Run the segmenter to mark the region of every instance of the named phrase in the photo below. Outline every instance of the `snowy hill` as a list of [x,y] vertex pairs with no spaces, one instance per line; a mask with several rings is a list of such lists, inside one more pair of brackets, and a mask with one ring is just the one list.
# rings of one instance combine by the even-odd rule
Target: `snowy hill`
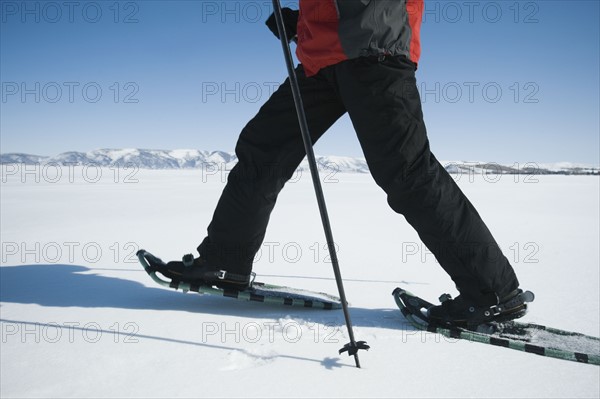
[[32,164],[45,162],[49,157],[29,154],[19,153],[9,153],[5,154],[0,154],[0,164],[14,164],[18,163],[23,164]]
[[[65,152],[52,157],[42,157],[34,155],[16,153],[0,154],[0,164],[14,164],[57,163],[63,165],[80,165],[91,164],[103,167],[114,166],[134,165],[141,169],[194,169],[201,168],[205,165],[214,165],[221,170],[231,170],[237,162],[237,158],[234,153],[219,151],[207,151],[187,149],[171,150],[123,149],[102,149],[86,152]],[[336,156],[319,156],[317,161],[321,169],[338,172],[367,173],[368,169],[365,159]],[[305,160],[300,166],[300,170],[308,170],[308,164]]]
[[[64,165],[69,164],[92,164],[100,166],[106,166],[117,165],[121,166],[128,165],[134,165],[142,169],[170,169],[199,168],[202,164],[213,163],[221,165],[232,166],[237,160],[235,155],[220,151],[180,150],[158,150],[136,149],[101,149],[84,153],[82,152],[66,152],[43,160],[48,163],[53,162]],[[4,154],[1,159],[4,164]]]
[[[234,153],[222,151],[211,151],[190,149],[168,150],[128,149],[101,149],[87,152],[79,152],[69,151],[50,157],[19,153],[12,153],[0,154],[0,164],[23,164],[56,163],[63,165],[82,165],[91,164],[103,167],[133,165],[141,169],[197,169],[211,165],[221,170],[231,170],[237,161],[237,157]],[[544,175],[553,174],[576,175],[598,175],[600,169],[598,165],[587,165],[564,162],[549,164],[538,164],[533,162],[519,163],[507,165],[490,162],[451,161],[442,161],[442,163],[451,174],[471,174],[486,175],[507,174]],[[368,173],[368,166],[364,158],[358,158],[338,156],[317,156],[317,161],[321,170],[333,172],[350,173]],[[300,165],[299,170],[308,170],[308,164],[306,160]]]
[[551,175],[555,174],[564,175],[598,175],[600,170],[598,166],[579,164],[569,162],[547,163],[537,163],[533,162],[517,163],[510,165],[491,162],[450,161],[440,161],[451,174],[470,174],[487,175],[510,174],[539,175]]

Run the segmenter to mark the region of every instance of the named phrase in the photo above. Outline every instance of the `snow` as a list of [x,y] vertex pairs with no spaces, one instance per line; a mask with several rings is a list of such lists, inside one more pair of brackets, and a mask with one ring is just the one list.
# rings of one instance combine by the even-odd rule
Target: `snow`
[[[2,175],[0,220],[2,248],[0,275],[0,396],[5,397],[560,397],[600,397],[599,367],[568,362],[471,342],[458,341],[415,330],[404,321],[390,294],[398,285],[433,301],[443,292],[456,294],[451,282],[405,221],[387,207],[385,196],[367,174],[321,174],[357,340],[366,340],[372,349],[359,353],[363,369],[355,369],[352,358],[336,353],[348,340],[341,311],[287,308],[177,292],[159,287],[146,275],[133,254],[142,247],[165,259],[174,259],[193,251],[202,238],[227,177],[198,169],[146,170],[102,169],[96,182],[91,169],[65,167],[60,179],[10,170]],[[458,183],[480,212],[519,274],[522,286],[537,294],[525,321],[600,336],[599,181],[598,176],[499,176],[463,175]],[[335,294],[336,290],[309,174],[306,170],[289,183],[281,194],[254,269],[261,281]]]

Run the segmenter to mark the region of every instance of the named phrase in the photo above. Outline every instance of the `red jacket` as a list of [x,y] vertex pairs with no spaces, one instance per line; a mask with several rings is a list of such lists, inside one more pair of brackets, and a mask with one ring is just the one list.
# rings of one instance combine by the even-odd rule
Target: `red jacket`
[[362,56],[386,54],[391,55],[404,55],[417,64],[420,56],[420,29],[424,5],[424,0],[299,0],[300,10],[297,29],[298,45],[296,53],[308,76],[314,75],[322,68],[346,60]]

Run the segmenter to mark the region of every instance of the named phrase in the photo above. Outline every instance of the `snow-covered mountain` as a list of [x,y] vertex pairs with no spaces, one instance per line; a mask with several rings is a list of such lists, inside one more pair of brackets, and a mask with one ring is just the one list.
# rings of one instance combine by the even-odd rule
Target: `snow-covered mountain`
[[[168,150],[128,149],[101,149],[87,152],[68,151],[51,157],[19,153],[12,153],[0,154],[0,164],[17,164],[57,163],[63,165],[80,165],[91,164],[99,166],[117,166],[134,165],[141,169],[191,169],[204,167],[211,165],[222,170],[230,170],[237,163],[237,158],[234,153],[222,151],[211,151],[190,149]],[[515,163],[511,165],[488,162],[442,161],[448,171],[455,174],[547,174],[598,175],[600,170],[599,165],[588,165],[565,162],[549,164],[539,164],[531,162],[523,163]],[[360,158],[337,156],[316,156],[320,170],[345,173],[368,173],[368,166],[364,158]],[[308,171],[308,164],[306,160],[301,163],[299,169]]]
[[[5,164],[20,163],[24,164],[47,163],[57,163],[63,165],[81,165],[90,164],[107,167],[113,165],[123,166],[128,165],[134,165],[142,169],[188,169],[201,168],[207,165],[212,165],[222,170],[230,170],[237,162],[237,157],[234,153],[221,151],[207,151],[187,149],[171,150],[123,149],[101,149],[87,152],[65,152],[52,157],[47,157],[17,153],[0,154],[0,163]],[[320,168],[337,172],[368,173],[368,168],[365,159],[336,156],[318,156],[317,161]],[[298,169],[308,170],[308,164],[305,160]]]
[[[53,162],[64,165],[71,164],[92,164],[100,166],[106,166],[117,165],[121,166],[128,165],[134,165],[143,169],[168,169],[199,168],[204,164],[213,164],[222,165],[228,169],[234,165],[237,160],[234,154],[218,151],[182,150],[158,150],[136,149],[101,149],[88,152],[67,152],[51,157],[44,159],[43,162],[48,163]],[[1,155],[0,159],[4,164],[4,155]]]
[[11,164],[15,163],[26,164],[34,164],[44,162],[50,157],[29,154],[19,153],[8,153],[6,154],[0,154],[0,164]]
[[493,162],[452,161],[440,161],[449,173],[454,174],[468,174],[486,175],[509,174],[538,175],[550,175],[554,174],[567,175],[599,175],[600,169],[598,165],[590,165],[567,162],[549,163],[544,163],[528,162],[508,164],[501,164]]

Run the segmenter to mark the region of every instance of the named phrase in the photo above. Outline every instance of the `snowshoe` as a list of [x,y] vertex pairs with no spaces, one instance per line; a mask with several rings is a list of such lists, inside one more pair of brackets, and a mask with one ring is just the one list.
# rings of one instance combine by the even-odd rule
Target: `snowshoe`
[[[402,314],[414,328],[432,333],[436,333],[452,339],[459,339],[501,347],[554,358],[589,364],[600,365],[600,338],[571,331],[558,329],[542,325],[512,320],[508,321],[493,321],[479,325],[478,328],[471,328],[462,327],[451,324],[442,325],[430,321],[427,315],[427,309],[435,308],[433,304],[399,287],[393,291],[394,298]],[[533,301],[533,294],[529,292],[517,293],[525,303]],[[516,318],[519,313],[511,314],[509,318]],[[447,300],[448,296],[444,294],[443,299]]]
[[[263,283],[254,280],[254,272],[247,288],[240,289],[240,284],[235,284],[234,276],[227,274],[216,281],[210,280],[216,276],[220,277],[222,273],[209,272],[205,269],[206,275],[196,271],[186,273],[181,267],[187,267],[184,262],[188,264],[192,261],[191,267],[197,262],[188,256],[183,262],[174,262],[169,266],[157,257],[144,250],[136,252],[140,263],[151,279],[159,285],[184,292],[197,292],[198,294],[224,297],[244,301],[248,301],[269,304],[307,308],[317,308],[329,310],[342,308],[341,299],[329,294],[302,289]],[[207,280],[196,280],[201,277]],[[188,278],[192,279],[187,281],[181,281]],[[160,274],[167,279],[161,278]]]

